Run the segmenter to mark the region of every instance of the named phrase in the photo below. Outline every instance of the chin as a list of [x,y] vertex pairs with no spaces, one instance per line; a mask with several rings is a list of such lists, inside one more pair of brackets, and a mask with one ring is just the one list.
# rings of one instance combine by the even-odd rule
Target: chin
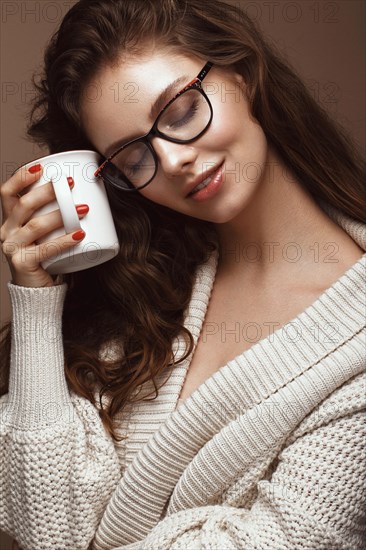
[[228,223],[232,221],[240,215],[246,208],[249,202],[248,198],[244,201],[242,197],[237,197],[236,202],[227,201],[229,203],[223,204],[224,201],[221,202],[216,211],[212,213],[211,220],[214,223],[221,224]]
[[243,208],[239,208],[237,205],[233,208],[226,209],[222,208],[218,208],[217,211],[211,213],[206,216],[195,216],[197,217],[213,223],[216,224],[223,224],[231,222],[233,220],[242,212]]

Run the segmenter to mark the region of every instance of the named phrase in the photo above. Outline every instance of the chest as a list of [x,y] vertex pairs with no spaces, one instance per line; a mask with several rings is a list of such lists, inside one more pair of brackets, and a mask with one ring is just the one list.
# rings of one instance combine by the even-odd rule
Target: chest
[[270,296],[263,294],[254,298],[252,293],[246,293],[233,299],[222,300],[219,295],[213,296],[210,302],[193,357],[189,366],[179,397],[177,407],[190,396],[193,392],[219,369],[240,354],[246,351],[259,341],[269,337],[277,330],[290,321],[304,309],[314,301],[320,292],[315,290],[311,292]]

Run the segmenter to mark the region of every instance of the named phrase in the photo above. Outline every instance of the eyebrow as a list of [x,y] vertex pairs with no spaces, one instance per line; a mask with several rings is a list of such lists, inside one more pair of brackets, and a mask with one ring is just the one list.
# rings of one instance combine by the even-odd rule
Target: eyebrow
[[[159,114],[162,109],[173,99],[175,90],[177,93],[181,90],[177,89],[178,87],[183,85],[184,82],[188,82],[190,78],[186,75],[184,75],[179,77],[169,84],[159,95],[155,102],[152,104],[149,116],[151,120],[155,120]],[[104,157],[108,158],[115,151],[124,144],[140,136],[140,134],[134,134],[126,137],[122,140],[120,139],[109,146],[106,150]]]

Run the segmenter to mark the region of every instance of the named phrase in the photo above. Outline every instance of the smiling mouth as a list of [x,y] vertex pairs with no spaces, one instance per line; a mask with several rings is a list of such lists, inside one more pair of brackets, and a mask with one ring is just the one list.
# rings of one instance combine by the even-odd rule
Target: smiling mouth
[[215,170],[201,182],[189,193],[188,193],[187,197],[191,196],[200,190],[203,189],[209,185],[213,178],[215,178],[222,165],[218,166],[220,167],[215,168]]
[[194,188],[188,195],[189,196],[190,196],[195,193],[201,189],[205,188],[211,181],[213,177],[214,176],[209,176],[201,183]]

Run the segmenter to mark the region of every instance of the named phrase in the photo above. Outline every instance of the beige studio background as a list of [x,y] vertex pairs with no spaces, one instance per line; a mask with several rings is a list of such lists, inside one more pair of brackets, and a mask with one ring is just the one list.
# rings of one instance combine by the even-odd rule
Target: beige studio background
[[[360,148],[365,152],[365,38],[366,0],[339,0],[335,1],[311,0],[288,1],[284,0],[231,0],[231,4],[243,6],[249,15],[258,21],[263,30],[287,57],[300,73],[314,96],[336,119],[342,122]],[[47,153],[25,140],[25,113],[34,96],[30,82],[32,73],[41,67],[44,46],[62,18],[75,2],[75,0],[1,1],[1,104],[0,181],[4,182],[19,165]],[[0,322],[9,319],[10,311],[6,284],[10,277],[5,258],[0,258],[1,291]],[[7,550],[10,546],[10,539],[0,532],[0,550]]]

